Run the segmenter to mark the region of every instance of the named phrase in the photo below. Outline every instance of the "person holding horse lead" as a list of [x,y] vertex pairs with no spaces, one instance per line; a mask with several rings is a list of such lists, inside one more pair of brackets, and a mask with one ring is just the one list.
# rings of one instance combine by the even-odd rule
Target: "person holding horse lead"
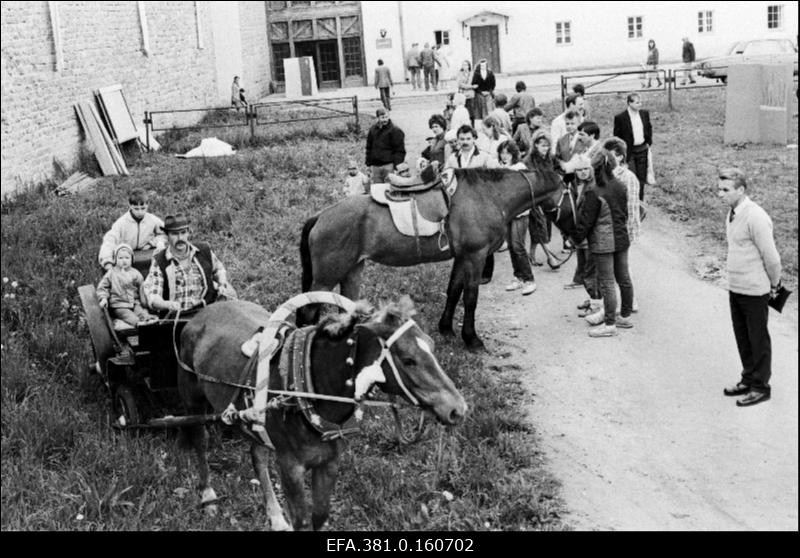
[[404,132],[391,122],[389,112],[382,107],[376,110],[377,121],[369,130],[366,141],[366,164],[369,168],[372,183],[382,183],[386,181],[388,175],[394,171],[397,165],[405,161],[406,156]]
[[189,311],[214,302],[220,297],[237,298],[228,282],[226,269],[208,245],[202,242],[190,243],[190,222],[183,214],[167,215],[164,227],[168,242],[168,247],[154,256],[148,276],[144,283],[143,289],[150,307],[155,310],[168,312]]

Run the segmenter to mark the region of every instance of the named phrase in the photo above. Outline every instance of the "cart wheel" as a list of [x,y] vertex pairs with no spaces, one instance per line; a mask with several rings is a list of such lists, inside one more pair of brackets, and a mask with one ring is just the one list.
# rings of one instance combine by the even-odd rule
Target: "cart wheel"
[[137,404],[131,389],[125,386],[120,386],[116,391],[114,397],[114,410],[116,415],[115,419],[118,426],[123,427],[136,425],[140,423],[140,416]]

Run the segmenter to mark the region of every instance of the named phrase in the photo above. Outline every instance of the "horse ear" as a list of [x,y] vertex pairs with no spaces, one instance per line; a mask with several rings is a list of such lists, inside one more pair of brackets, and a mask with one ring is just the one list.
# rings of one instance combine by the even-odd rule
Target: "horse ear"
[[364,300],[357,301],[354,309],[352,312],[353,317],[357,323],[365,321],[375,312],[374,308],[368,301]]
[[318,330],[323,332],[329,337],[333,339],[337,339],[342,337],[358,323],[365,321],[374,311],[371,305],[367,301],[357,301],[352,311],[341,314],[329,315],[318,325]]
[[400,316],[403,321],[410,319],[417,314],[417,312],[413,301],[409,295],[403,295],[398,302],[398,306],[400,310]]

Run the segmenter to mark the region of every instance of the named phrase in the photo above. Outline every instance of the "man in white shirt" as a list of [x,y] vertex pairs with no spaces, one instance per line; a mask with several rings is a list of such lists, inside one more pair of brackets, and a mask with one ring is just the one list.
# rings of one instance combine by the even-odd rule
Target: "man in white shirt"
[[476,144],[476,140],[478,136],[477,132],[471,127],[467,125],[462,125],[457,132],[457,137],[459,146],[459,150],[451,155],[447,160],[444,168],[498,168],[498,162],[485,151],[480,150]]
[[730,207],[726,224],[726,234],[728,242],[728,255],[727,260],[730,310],[737,347],[743,368],[740,381],[736,385],[723,389],[726,396],[744,396],[736,401],[737,406],[748,406],[769,400],[771,395],[769,380],[771,376],[771,341],[767,327],[770,298],[776,294],[781,285],[781,259],[774,242],[772,222],[767,213],[746,195],[747,182],[744,173],[735,167],[719,170],[718,179],[718,196]]
[[627,96],[627,109],[614,116],[613,136],[619,137],[626,143],[629,168],[633,171],[640,183],[639,200],[644,201],[644,186],[647,181],[648,155],[652,141],[652,127],[648,110],[642,110],[642,102],[639,93],[632,93]]
[[553,140],[551,147],[551,151],[555,156],[557,141],[567,133],[567,127],[565,119],[567,113],[575,111],[578,115],[578,120],[576,126],[583,122],[582,110],[584,103],[584,98],[576,94],[571,94],[565,98],[566,109],[563,113],[552,120],[551,127],[551,137]]

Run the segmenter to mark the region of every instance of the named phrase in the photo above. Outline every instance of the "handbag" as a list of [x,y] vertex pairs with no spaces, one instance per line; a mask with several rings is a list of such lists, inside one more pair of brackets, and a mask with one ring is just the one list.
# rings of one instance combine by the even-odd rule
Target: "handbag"
[[654,170],[653,165],[652,154],[652,150],[648,148],[648,161],[647,168],[646,185],[656,185],[656,179]]
[[789,296],[792,292],[784,287],[783,285],[780,285],[776,292],[774,296],[771,296],[767,304],[778,312],[781,313],[784,306]]

